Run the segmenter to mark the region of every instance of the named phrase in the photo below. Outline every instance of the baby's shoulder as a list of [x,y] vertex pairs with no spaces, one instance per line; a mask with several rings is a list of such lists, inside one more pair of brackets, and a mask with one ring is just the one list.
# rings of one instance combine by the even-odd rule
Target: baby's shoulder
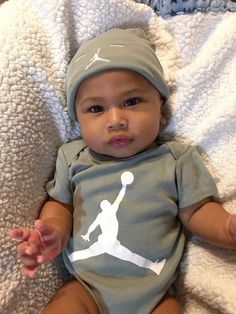
[[173,155],[174,159],[178,160],[185,154],[189,151],[194,149],[195,148],[188,144],[184,144],[177,141],[170,141],[165,143],[165,144],[169,149],[171,154]]
[[82,140],[84,139],[76,139],[78,140],[73,140],[65,143],[60,146],[59,150],[58,155],[63,154],[64,157],[69,165],[70,165],[73,160],[74,160],[76,156],[78,156],[81,151],[84,150],[85,147],[87,147],[87,144]]

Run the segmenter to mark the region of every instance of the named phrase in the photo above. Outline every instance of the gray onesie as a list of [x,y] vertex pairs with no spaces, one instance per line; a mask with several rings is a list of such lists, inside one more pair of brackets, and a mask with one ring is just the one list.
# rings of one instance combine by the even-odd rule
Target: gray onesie
[[107,156],[99,155],[89,149],[81,139],[62,145],[58,154],[54,179],[47,184],[48,194],[56,200],[73,205],[73,234],[64,253],[64,258],[67,269],[89,289],[99,305],[101,313],[121,314],[148,314],[155,307],[171,285],[183,251],[184,237],[178,217],[178,209],[191,205],[209,196],[217,196],[217,190],[213,180],[203,163],[200,156],[194,148],[174,142],[170,142],[128,158],[118,159]]

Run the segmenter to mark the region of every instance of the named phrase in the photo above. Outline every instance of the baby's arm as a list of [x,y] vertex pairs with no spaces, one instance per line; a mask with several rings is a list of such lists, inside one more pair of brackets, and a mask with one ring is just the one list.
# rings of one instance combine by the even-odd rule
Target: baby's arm
[[98,214],[97,218],[96,218],[90,226],[86,234],[85,235],[81,235],[81,237],[84,239],[82,240],[89,241],[90,241],[90,235],[97,227],[98,225],[99,227],[100,218],[101,214]]
[[189,231],[196,235],[213,244],[218,246],[232,248],[236,248],[236,215],[231,215],[219,204],[211,200],[211,198],[207,198],[197,203],[179,210],[179,215],[180,219]]
[[35,277],[37,268],[40,264],[48,262],[54,259],[64,248],[70,236],[72,224],[72,213],[70,206],[63,203],[51,200],[44,204],[39,219],[35,221],[35,228],[30,230],[22,228],[16,228],[11,230],[10,235],[14,238],[21,240],[17,247],[17,250],[20,256],[22,262],[25,275],[32,278]]

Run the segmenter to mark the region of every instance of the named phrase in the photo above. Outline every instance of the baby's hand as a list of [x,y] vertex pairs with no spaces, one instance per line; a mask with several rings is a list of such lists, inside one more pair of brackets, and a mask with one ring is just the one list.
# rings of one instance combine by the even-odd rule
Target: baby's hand
[[36,270],[39,265],[48,262],[52,260],[60,253],[62,244],[62,236],[59,231],[54,228],[48,224],[41,220],[36,220],[34,226],[35,224],[35,229],[27,230],[28,229],[18,228],[12,229],[10,232],[10,236],[20,241],[20,242],[17,246],[17,250],[20,256],[23,266],[23,272],[27,277],[34,278],[36,274]]
[[231,237],[232,237],[235,247],[236,247],[236,215],[232,215],[230,218],[229,225],[229,232]]

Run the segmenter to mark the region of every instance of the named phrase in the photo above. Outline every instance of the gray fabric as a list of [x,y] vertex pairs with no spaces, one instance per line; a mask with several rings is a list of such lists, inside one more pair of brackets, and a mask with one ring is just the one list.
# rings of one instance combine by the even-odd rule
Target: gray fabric
[[[78,280],[82,280],[98,301],[102,313],[123,314],[148,314],[160,300],[172,283],[176,269],[183,252],[184,238],[178,218],[178,205],[183,206],[189,205],[199,201],[208,196],[217,196],[217,191],[213,180],[195,149],[175,142],[171,142],[128,158],[118,159],[97,154],[89,150],[83,141],[76,141],[63,145],[59,152],[57,167],[54,180],[48,186],[48,195],[65,202],[73,202],[74,208],[74,216],[73,235],[64,254],[65,263],[68,269]],[[121,186],[121,181],[122,174],[127,171],[131,172],[134,176],[133,182],[126,187],[125,193],[116,210],[116,224],[113,223],[113,218],[109,216],[105,222],[109,226],[107,234],[112,234],[104,239],[105,232],[98,219],[103,213],[101,201],[108,200],[112,206],[116,203]],[[135,263],[137,255],[142,257],[153,264],[157,261],[167,260],[159,275],[152,271],[146,262],[140,266]],[[78,250],[79,259],[71,262],[69,258]],[[90,230],[90,241],[85,241],[83,237]],[[115,240],[111,241],[114,231],[118,225],[118,230]],[[104,241],[109,244],[104,250]],[[65,174],[65,179],[58,183]],[[109,208],[109,213],[115,208]],[[127,256],[127,247],[130,251]],[[95,246],[99,244],[99,249]]]
[[69,65],[67,73],[67,105],[69,114],[72,120],[77,121],[75,110],[75,98],[79,85],[87,78],[97,73],[112,69],[125,69],[132,70],[144,76],[150,83],[154,85],[164,98],[168,98],[169,94],[169,90],[163,76],[163,70],[159,61],[155,53],[155,45],[149,39],[143,30],[139,29],[124,29],[114,28],[98,36],[82,45],[74,56]]

